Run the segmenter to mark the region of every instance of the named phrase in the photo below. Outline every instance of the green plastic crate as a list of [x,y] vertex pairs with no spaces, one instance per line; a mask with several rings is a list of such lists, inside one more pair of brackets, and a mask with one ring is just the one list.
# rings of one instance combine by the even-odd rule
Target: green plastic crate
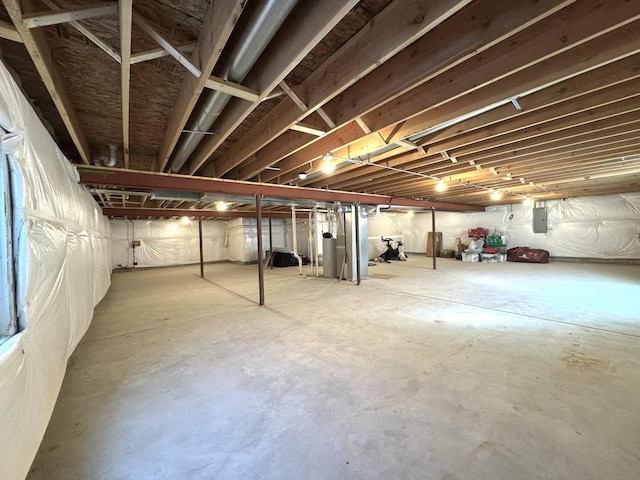
[[500,235],[490,235],[486,237],[485,245],[488,246],[499,246],[503,245],[502,238]]

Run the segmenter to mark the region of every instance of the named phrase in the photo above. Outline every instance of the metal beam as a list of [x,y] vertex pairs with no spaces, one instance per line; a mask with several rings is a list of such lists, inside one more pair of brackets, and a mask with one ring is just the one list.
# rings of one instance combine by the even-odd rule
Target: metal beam
[[433,207],[447,211],[484,211],[484,207],[473,205],[424,201],[410,198],[398,198],[387,196],[289,186],[203,177],[157,173],[100,167],[84,166],[78,169],[80,174],[80,184],[115,186],[128,188],[167,189],[179,191],[192,191],[206,193],[222,193],[232,195],[261,195],[265,197],[299,200],[308,200],[322,202],[358,203],[369,205],[386,205],[393,207],[429,208]]
[[[208,210],[175,209],[153,208],[119,207],[103,207],[103,214],[110,217],[126,217],[131,218],[138,217],[151,218],[170,217],[192,217],[210,219],[254,218],[256,214],[255,211],[234,211],[230,210],[226,211]],[[267,212],[262,213],[263,218],[291,218],[291,212]],[[300,213],[297,217],[302,219],[306,218],[306,213]]]

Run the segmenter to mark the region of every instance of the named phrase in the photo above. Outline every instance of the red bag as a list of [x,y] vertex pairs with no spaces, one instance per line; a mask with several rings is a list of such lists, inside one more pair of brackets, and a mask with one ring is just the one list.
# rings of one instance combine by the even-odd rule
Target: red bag
[[507,261],[512,262],[541,263],[549,263],[549,252],[542,249],[534,249],[526,247],[515,247],[507,250]]

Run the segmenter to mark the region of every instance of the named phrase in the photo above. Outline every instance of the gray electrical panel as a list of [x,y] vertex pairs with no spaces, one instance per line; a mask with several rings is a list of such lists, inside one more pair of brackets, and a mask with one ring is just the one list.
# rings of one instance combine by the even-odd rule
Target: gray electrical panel
[[540,208],[533,208],[533,233],[547,233],[547,211],[545,206]]

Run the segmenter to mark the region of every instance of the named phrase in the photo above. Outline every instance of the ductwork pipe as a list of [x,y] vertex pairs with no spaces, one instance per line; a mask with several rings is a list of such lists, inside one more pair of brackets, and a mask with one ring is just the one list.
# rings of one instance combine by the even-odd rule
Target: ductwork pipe
[[114,167],[116,164],[116,160],[117,162],[116,156],[117,146],[115,145],[109,144],[111,145],[108,145],[110,151],[110,155],[108,160],[106,161],[105,166],[110,167]]
[[[295,5],[298,0],[260,0],[259,4],[254,11],[244,31],[229,56],[229,62],[223,68],[219,76],[236,83],[241,83],[247,75],[276,33]],[[231,96],[217,91],[210,91],[207,95],[199,114],[189,124],[188,129],[192,132],[208,132],[214,124],[231,98]],[[183,135],[183,139],[175,150],[170,167],[171,172],[179,172],[204,137],[204,133],[188,133]]]

